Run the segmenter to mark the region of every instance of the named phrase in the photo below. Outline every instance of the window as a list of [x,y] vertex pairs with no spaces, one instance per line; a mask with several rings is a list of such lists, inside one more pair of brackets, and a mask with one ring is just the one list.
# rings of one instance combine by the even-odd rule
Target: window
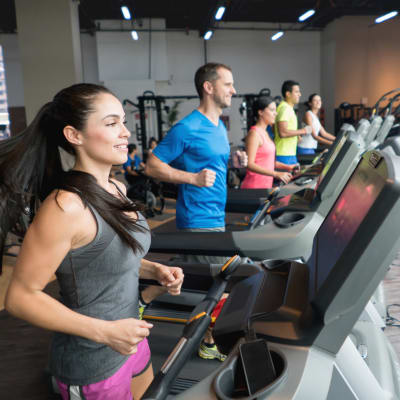
[[2,46],[0,46],[0,140],[10,137],[10,131],[9,124],[10,126],[9,118],[7,98],[4,63]]

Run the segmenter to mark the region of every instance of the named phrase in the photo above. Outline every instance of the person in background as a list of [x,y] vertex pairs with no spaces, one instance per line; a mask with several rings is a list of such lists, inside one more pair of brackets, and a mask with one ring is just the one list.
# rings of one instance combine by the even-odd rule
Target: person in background
[[[267,131],[267,127],[275,123],[276,111],[276,105],[272,97],[268,96],[261,96],[254,102],[253,109],[257,119],[255,125],[251,127],[246,137],[246,152],[248,156],[248,162],[246,175],[241,185],[241,189],[255,189],[272,188],[274,178],[284,183],[288,183],[292,177],[291,173],[298,164],[288,165],[275,160],[275,144],[271,139]],[[284,171],[276,171],[275,168],[281,169]]]
[[274,139],[276,147],[276,160],[286,164],[299,164],[296,155],[298,138],[312,132],[310,126],[298,130],[298,122],[296,114],[293,107],[298,104],[301,96],[299,82],[288,80],[283,83],[281,90],[282,94],[284,100],[280,103],[277,109],[277,114],[274,131],[275,135]]
[[157,145],[158,144],[157,140],[153,137],[152,136],[149,140],[149,145],[148,152],[151,153]]
[[[223,109],[230,106],[232,96],[235,92],[231,68],[223,64],[209,63],[199,68],[195,75],[195,85],[200,98],[200,106],[172,127],[166,135],[149,156],[145,170],[146,174],[160,180],[179,184],[179,191],[176,209],[176,222],[178,230],[225,231],[226,177],[228,160],[230,153],[230,148],[226,129],[220,118]],[[174,167],[170,166],[172,162]]]
[[317,147],[318,147],[318,143],[328,146],[332,144],[336,137],[327,132],[321,124],[319,118],[319,114],[322,104],[321,96],[315,93],[310,95],[307,104],[308,109],[304,117],[304,123],[312,127],[312,132],[309,134],[303,136],[301,141],[298,144],[297,150],[298,154],[314,154]]
[[[32,122],[22,133],[0,143],[0,236],[1,240],[28,210],[35,216],[26,232],[5,299],[5,308],[13,315],[35,325],[55,332],[51,345],[49,365],[51,374],[55,377],[63,399],[124,400],[139,399],[154,378],[147,339],[153,324],[138,319],[138,306],[139,276],[148,279],[155,279],[173,295],[179,295],[183,277],[182,269],[144,260],[150,245],[150,233],[148,225],[139,208],[126,197],[123,183],[109,178],[111,166],[123,164],[127,157],[127,146],[130,133],[125,126],[125,113],[119,100],[105,87],[92,84],[77,84],[61,90],[53,100],[42,107]],[[58,147],[75,156],[75,165],[67,172],[62,169]],[[61,299],[57,300],[43,291],[55,274],[59,283]]]
[[122,167],[125,172],[125,179],[129,184],[133,184],[138,176],[141,175],[136,171],[139,169],[144,169],[145,165],[137,154],[137,146],[134,144],[128,144],[128,160],[124,163]]
[[[226,65],[218,63],[208,63],[199,68],[195,74],[194,83],[200,98],[200,104],[195,110],[172,127],[165,137],[149,155],[146,165],[145,174],[160,180],[180,184],[176,206],[176,225],[179,230],[189,232],[223,232],[225,228],[225,209],[227,194],[226,178],[230,148],[226,129],[220,118],[223,109],[231,105],[232,96],[236,93],[231,68]],[[227,357],[218,351],[209,329],[199,349],[199,356],[208,359],[215,358],[222,361]],[[227,259],[222,257],[192,256],[185,257],[185,261],[205,263],[223,263]],[[243,167],[248,163],[246,154],[241,154]]]

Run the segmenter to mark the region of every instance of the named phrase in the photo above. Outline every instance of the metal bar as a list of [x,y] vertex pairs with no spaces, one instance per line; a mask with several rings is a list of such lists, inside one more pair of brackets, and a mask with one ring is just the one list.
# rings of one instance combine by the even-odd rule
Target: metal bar
[[142,149],[143,153],[147,149],[147,145],[146,124],[146,120],[145,109],[144,100],[143,96],[138,98],[139,103],[140,121],[140,137],[142,144]]

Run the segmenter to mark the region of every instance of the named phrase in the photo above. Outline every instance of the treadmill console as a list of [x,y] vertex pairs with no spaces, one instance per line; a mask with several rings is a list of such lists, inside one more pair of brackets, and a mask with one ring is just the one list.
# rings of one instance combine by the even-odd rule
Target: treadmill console
[[[335,148],[325,165],[320,175],[315,189],[305,189],[275,200],[267,212],[273,217],[279,217],[284,211],[314,211],[315,202],[320,201],[321,191],[322,190],[327,187],[328,182],[324,182],[324,185],[321,185],[329,170],[337,158],[347,139],[347,135],[343,134],[340,139],[336,144]],[[304,176],[298,180],[305,178]]]
[[[372,151],[364,155],[315,237],[312,256],[308,265],[288,260],[279,262],[276,267],[267,268],[262,272],[236,285],[233,289],[214,328],[215,341],[227,352],[239,338],[245,336],[249,328],[253,326],[259,337],[263,337],[269,341],[302,345],[310,345],[319,340],[319,345],[333,352],[338,350],[380,281],[376,271],[386,272],[387,253],[378,252],[373,248],[378,244],[394,252],[396,243],[400,240],[395,233],[398,229],[396,223],[389,216],[390,211],[400,214],[400,159],[393,155]],[[389,238],[381,238],[387,235],[389,223],[393,233]],[[369,256],[362,259],[364,252],[374,252]],[[382,223],[386,230],[381,229]]]
[[368,162],[365,160],[359,164],[353,175],[320,228],[317,235],[319,244],[317,253],[315,288],[317,292],[326,280],[345,248],[350,242],[361,223],[373,205],[379,194],[384,186],[387,173],[384,162],[379,169],[382,159],[377,153],[372,153]]
[[327,161],[323,169],[322,170],[317,183],[317,188],[318,188],[325,177],[330,168],[338,155],[340,151],[343,147],[346,141],[347,137],[347,135],[343,135],[339,141],[337,143],[331,155]]

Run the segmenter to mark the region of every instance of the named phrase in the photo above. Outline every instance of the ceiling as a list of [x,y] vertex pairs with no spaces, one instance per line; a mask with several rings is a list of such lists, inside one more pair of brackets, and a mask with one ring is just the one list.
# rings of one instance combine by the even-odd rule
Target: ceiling
[[[204,31],[212,26],[216,26],[213,16],[218,6],[224,3],[227,7],[222,20],[226,22],[255,22],[296,23],[299,15],[311,8],[317,9],[315,15],[300,26],[296,26],[296,29],[321,29],[335,19],[345,15],[378,15],[400,8],[399,0],[255,0],[139,0],[127,0],[123,2],[129,6],[134,19],[151,18],[166,18],[166,29],[186,29]],[[122,1],[118,0],[80,0],[79,11],[81,30],[92,31],[96,29],[96,20],[109,19],[122,19],[120,8]],[[14,0],[0,0],[0,32],[17,32],[16,16]]]

